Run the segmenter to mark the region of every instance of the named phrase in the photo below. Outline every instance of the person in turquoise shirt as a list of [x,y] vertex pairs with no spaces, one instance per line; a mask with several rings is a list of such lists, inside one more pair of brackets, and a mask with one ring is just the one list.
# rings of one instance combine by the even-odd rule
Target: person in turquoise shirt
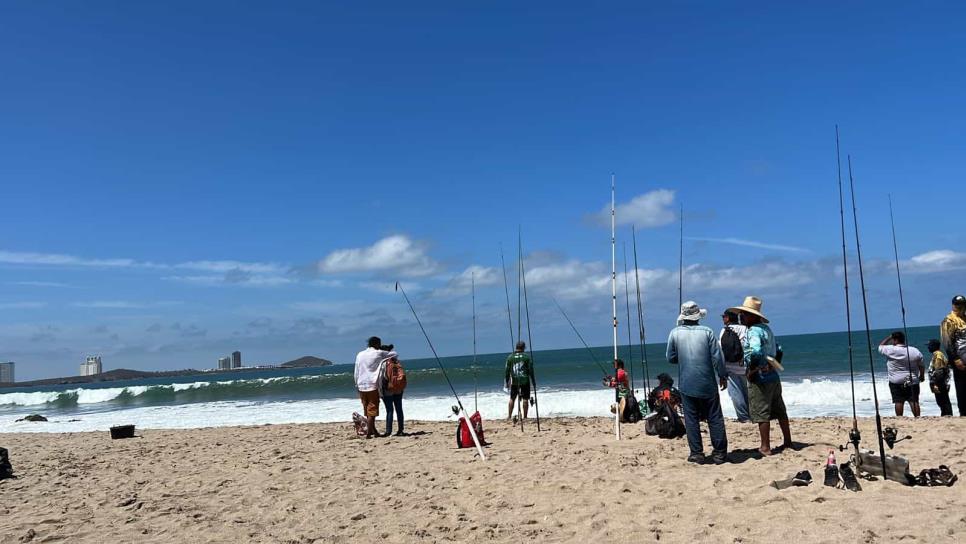
[[749,409],[751,420],[758,424],[761,442],[759,450],[763,456],[772,455],[773,451],[770,445],[770,421],[774,419],[778,420],[783,436],[782,449],[792,447],[790,428],[786,408],[783,400],[779,368],[776,358],[779,349],[768,320],[761,312],[762,302],[759,297],[750,296],[745,298],[743,305],[728,309],[739,313],[741,323],[747,327],[744,349],[744,361],[748,375]]

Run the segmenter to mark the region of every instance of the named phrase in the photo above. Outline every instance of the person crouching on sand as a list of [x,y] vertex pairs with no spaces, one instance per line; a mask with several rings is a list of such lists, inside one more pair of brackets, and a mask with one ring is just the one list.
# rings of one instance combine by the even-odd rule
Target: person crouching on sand
[[369,338],[367,348],[357,354],[354,372],[354,378],[367,422],[366,438],[368,439],[378,435],[375,424],[375,420],[379,415],[379,409],[380,397],[378,389],[379,373],[380,364],[390,353],[381,349],[382,343],[381,339],[375,336]]
[[775,336],[768,324],[768,319],[761,313],[762,301],[757,297],[750,296],[745,298],[743,305],[728,309],[739,314],[742,324],[747,327],[744,349],[744,360],[748,375],[749,411],[752,422],[758,423],[761,442],[759,449],[762,455],[773,455],[770,443],[770,420],[778,419],[783,436],[782,448],[792,448],[792,443],[789,422],[782,394],[781,382],[776,359],[779,349]]
[[528,414],[530,391],[530,386],[533,376],[533,369],[529,355],[525,353],[526,345],[524,341],[517,341],[515,348],[515,352],[508,356],[505,369],[505,383],[510,391],[510,396],[508,408],[508,420],[512,420],[515,400],[520,396],[522,411],[521,417],[526,419]]
[[705,461],[699,423],[702,419],[707,421],[713,450],[712,460],[716,465],[727,462],[727,438],[718,389],[724,390],[727,386],[727,374],[717,337],[711,329],[698,323],[708,313],[691,300],[682,304],[677,326],[671,332],[668,339],[666,356],[669,363],[680,365],[680,390],[689,450],[688,462],[701,464]]

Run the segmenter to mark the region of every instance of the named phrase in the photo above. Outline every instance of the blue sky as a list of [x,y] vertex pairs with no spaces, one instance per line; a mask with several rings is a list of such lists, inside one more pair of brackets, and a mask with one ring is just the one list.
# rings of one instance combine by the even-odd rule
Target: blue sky
[[843,151],[853,155],[874,326],[893,327],[900,323],[888,222],[888,193],[894,197],[910,324],[939,323],[954,292],[966,291],[962,184],[966,73],[961,4],[835,3],[793,6],[768,3],[591,6],[581,3],[454,5],[447,2],[326,6],[315,3],[89,3],[65,5],[7,2],[0,9],[0,173],[4,205],[0,220],[0,359],[18,361],[18,379],[74,374],[86,354],[101,353],[107,368],[205,368],[234,348],[249,362],[278,362],[310,353],[346,363],[369,334],[380,334],[414,357],[429,353],[392,282],[403,279],[443,355],[471,350],[468,275],[477,276],[481,352],[507,349],[499,250],[503,243],[512,281],[518,225],[523,230],[536,348],[574,347],[578,343],[549,298],[561,299],[592,344],[609,341],[609,233],[598,217],[609,201],[609,172],[617,172],[620,246],[636,223],[650,339],[660,341],[676,316],[677,208],[684,203],[686,228],[687,295],[716,312],[750,294],[760,294],[779,334],[844,329],[833,126],[841,125]]

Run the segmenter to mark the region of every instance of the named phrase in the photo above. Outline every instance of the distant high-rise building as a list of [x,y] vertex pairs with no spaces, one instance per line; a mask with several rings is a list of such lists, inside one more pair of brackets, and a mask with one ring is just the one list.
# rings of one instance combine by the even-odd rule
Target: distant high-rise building
[[15,376],[14,372],[15,362],[0,362],[0,383],[11,383],[15,382]]
[[102,360],[100,356],[88,356],[85,362],[80,365],[80,376],[93,376],[102,373]]
[[242,366],[241,359],[241,351],[234,351],[231,355],[231,368],[239,368]]
[[231,370],[231,357],[222,357],[218,359],[218,370]]

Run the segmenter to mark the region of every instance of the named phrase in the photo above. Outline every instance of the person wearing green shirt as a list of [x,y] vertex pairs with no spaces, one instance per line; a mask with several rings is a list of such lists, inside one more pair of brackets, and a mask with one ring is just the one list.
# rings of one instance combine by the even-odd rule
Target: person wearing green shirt
[[533,370],[530,357],[525,353],[526,345],[522,340],[516,343],[515,352],[508,356],[505,369],[505,385],[510,389],[510,398],[508,408],[508,420],[512,420],[514,405],[518,395],[521,401],[522,417],[526,420],[528,412],[530,392],[530,386],[533,376]]

